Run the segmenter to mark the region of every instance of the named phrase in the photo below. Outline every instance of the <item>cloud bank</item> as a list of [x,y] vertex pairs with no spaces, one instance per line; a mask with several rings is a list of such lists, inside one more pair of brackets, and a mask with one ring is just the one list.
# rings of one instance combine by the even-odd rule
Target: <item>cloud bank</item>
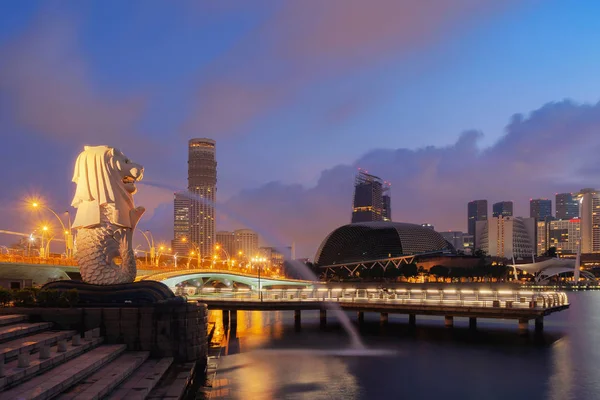
[[493,146],[483,149],[477,145],[483,134],[476,131],[465,131],[452,146],[440,147],[432,146],[419,149],[373,149],[350,165],[340,165],[323,171],[316,186],[312,188],[273,182],[257,188],[243,191],[228,201],[225,208],[248,218],[251,226],[259,231],[266,231],[284,243],[296,242],[299,255],[312,257],[320,241],[331,231],[339,226],[350,222],[353,185],[353,179],[358,167],[362,167],[392,183],[392,220],[416,223],[428,222],[434,224],[437,230],[466,230],[468,201],[481,198],[488,199],[490,207],[493,202],[504,200],[515,200],[517,215],[528,216],[528,199],[534,197],[552,197],[556,192],[576,191],[583,187],[600,186],[600,166],[597,155],[600,148],[600,103],[594,105],[578,104],[566,100],[555,103],[549,103],[527,116],[515,115],[507,127],[505,135]]

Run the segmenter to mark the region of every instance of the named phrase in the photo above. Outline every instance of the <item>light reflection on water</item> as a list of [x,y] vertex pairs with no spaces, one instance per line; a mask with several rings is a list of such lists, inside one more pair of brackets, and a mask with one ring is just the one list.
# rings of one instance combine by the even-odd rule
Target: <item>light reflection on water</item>
[[225,345],[212,398],[251,399],[338,399],[419,398],[483,399],[600,399],[600,292],[580,292],[568,294],[572,305],[569,310],[545,318],[545,333],[541,337],[532,333],[526,338],[518,336],[516,321],[478,320],[479,332],[469,332],[466,320],[455,318],[455,329],[444,329],[442,317],[417,317],[417,329],[409,329],[406,316],[390,316],[390,325],[381,328],[378,314],[365,314],[366,319],[361,334],[368,348],[388,350],[378,355],[362,356],[346,353],[350,340],[333,318],[329,318],[326,331],[319,330],[318,312],[302,312],[302,331],[294,330],[293,312],[238,312],[237,324],[223,326],[220,311],[211,312],[210,318],[217,326],[213,344],[219,339]]

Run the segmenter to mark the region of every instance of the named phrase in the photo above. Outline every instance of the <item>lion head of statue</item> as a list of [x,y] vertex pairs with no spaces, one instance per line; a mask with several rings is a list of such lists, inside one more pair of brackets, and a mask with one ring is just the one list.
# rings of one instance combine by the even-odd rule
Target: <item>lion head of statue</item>
[[134,206],[133,195],[138,191],[135,184],[143,178],[144,168],[139,164],[133,162],[118,149],[106,146],[85,146],[83,151],[79,155],[76,162],[72,181],[76,184],[76,192],[71,205],[78,209],[73,226],[74,228],[91,227],[100,223],[100,209],[104,206],[112,206],[112,218],[109,217],[111,223],[128,228],[134,228],[144,208]]

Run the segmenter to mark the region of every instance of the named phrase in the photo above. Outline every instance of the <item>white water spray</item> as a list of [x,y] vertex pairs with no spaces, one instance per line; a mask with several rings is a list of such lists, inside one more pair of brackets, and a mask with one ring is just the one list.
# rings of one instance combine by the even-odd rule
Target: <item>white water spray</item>
[[[210,200],[201,197],[191,192],[183,191],[169,185],[145,181],[138,186],[146,185],[181,193],[191,199],[211,206],[249,228],[252,228],[271,244],[275,244],[277,249],[286,247],[277,240],[269,233],[261,229],[256,229],[255,226],[245,219],[227,209],[221,204],[212,203]],[[338,304],[331,302],[325,302],[326,306],[337,318],[351,339],[351,349],[358,352],[367,351],[356,329],[352,324],[347,315]],[[286,260],[299,272],[304,279],[316,282],[318,282],[317,276],[303,263],[296,260]]]

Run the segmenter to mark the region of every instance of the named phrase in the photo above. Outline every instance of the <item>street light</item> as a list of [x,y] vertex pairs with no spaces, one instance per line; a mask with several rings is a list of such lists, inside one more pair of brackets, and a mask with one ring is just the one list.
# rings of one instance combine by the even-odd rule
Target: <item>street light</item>
[[[220,244],[216,244],[215,246],[215,250],[221,250],[225,253],[227,261],[228,267],[230,263],[230,258],[229,254]],[[218,256],[215,256],[215,258],[218,258]]]
[[261,273],[262,263],[266,261],[266,258],[255,257],[251,260],[257,262],[258,282],[259,297],[261,302],[263,301],[262,291],[261,282]]
[[[138,228],[137,230],[142,234],[147,242],[150,253],[150,264],[154,264],[155,262],[155,249],[153,236],[149,230],[145,231],[150,235],[151,241],[150,240],[144,231],[143,231]],[[148,263],[148,252],[146,252],[146,263]]]
[[56,212],[49,207],[45,205],[38,201],[35,200],[30,202],[31,207],[35,209],[44,209],[51,212],[55,216],[59,222],[61,226],[65,236],[65,254],[67,258],[73,257],[73,250],[74,246],[70,216],[69,210],[64,212],[67,214],[68,220],[68,229],[65,225],[62,220]]

